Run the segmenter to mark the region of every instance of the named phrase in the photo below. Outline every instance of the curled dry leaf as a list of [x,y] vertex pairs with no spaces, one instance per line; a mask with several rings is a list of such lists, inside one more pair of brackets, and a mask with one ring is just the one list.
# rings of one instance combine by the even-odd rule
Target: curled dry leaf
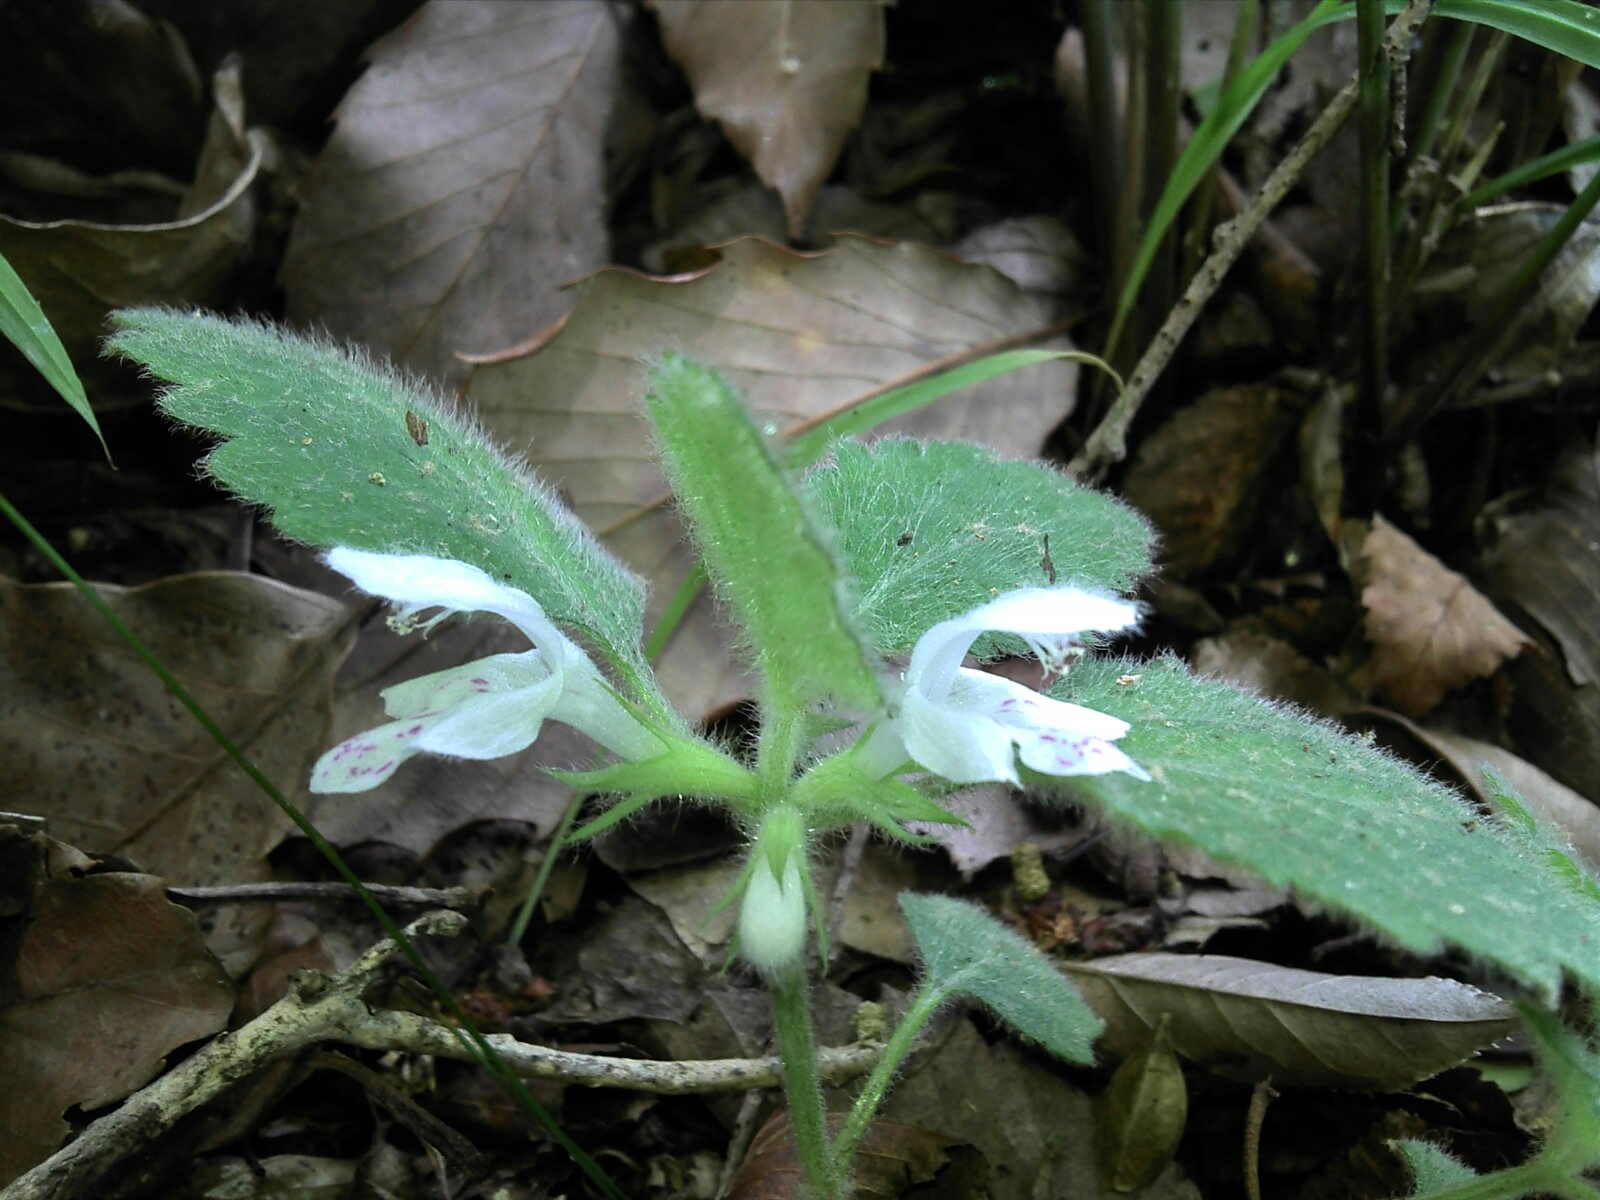
[[1488,556],[1486,588],[1509,612],[1524,614],[1556,642],[1550,659],[1524,655],[1510,670],[1515,699],[1508,724],[1523,753],[1570,787],[1589,792],[1600,775],[1600,624],[1594,617],[1600,581],[1600,457],[1595,444],[1575,444],[1555,461],[1539,508],[1497,519],[1498,543]]
[[1226,956],[1139,953],[1067,965],[1066,972],[1107,1026],[1099,1045],[1116,1058],[1130,1056],[1145,1047],[1162,1014],[1171,1014],[1171,1045],[1181,1057],[1230,1077],[1252,1083],[1268,1077],[1282,1086],[1398,1090],[1455,1065],[1512,1030],[1516,1013],[1504,1000],[1460,982],[1442,978],[1404,979],[1330,975]]
[[1363,546],[1365,629],[1373,645],[1372,682],[1380,694],[1406,714],[1418,717],[1431,709],[1452,689],[1486,675],[1534,644],[1475,588],[1379,515],[1374,520]]
[[261,168],[262,152],[254,136],[246,130],[237,64],[219,70],[214,84],[215,106],[192,186],[185,191],[173,220],[146,224],[110,224],[81,220],[24,221],[0,214],[0,251],[31,289],[80,371],[94,364],[109,309],[144,304],[207,306],[224,301],[231,277],[250,249],[257,214],[251,190]]
[[1123,498],[1150,517],[1162,534],[1163,564],[1180,576],[1199,574],[1236,556],[1255,523],[1254,519],[1269,482],[1277,455],[1287,442],[1295,420],[1286,395],[1277,389],[1253,385],[1212,391],[1178,412],[1141,445],[1124,482]]
[[[0,759],[8,763],[11,807],[46,815],[56,831],[97,852],[115,852],[180,884],[237,884],[270,878],[265,856],[281,839],[288,822],[70,584],[20,586],[0,581]],[[313,758],[325,745],[330,682],[349,647],[350,622],[343,604],[254,576],[218,572],[176,577],[133,588],[100,585],[99,591],[257,766],[292,797],[303,787]],[[259,905],[208,912],[213,950],[235,971],[248,965],[269,910]]]
[[[650,622],[659,618],[693,561],[665,500],[665,483],[654,463],[650,433],[638,405],[642,361],[667,346],[713,366],[747,398],[758,421],[773,435],[822,419],[851,400],[952,356],[1053,325],[1059,311],[1049,299],[1025,294],[992,268],[974,266],[931,248],[846,236],[827,253],[800,254],[755,237],[720,246],[718,265],[690,276],[659,278],[619,269],[601,271],[575,286],[576,305],[569,319],[524,351],[484,360],[469,381],[469,394],[481,419],[502,442],[520,449],[624,559],[651,582]],[[1032,455],[1070,406],[1076,367],[1050,364],[994,379],[885,426],[922,437],[967,437],[1012,455]],[[668,694],[686,711],[703,713],[749,693],[728,656],[726,633],[703,600],[656,665]],[[1041,345],[1063,349],[1060,338]]]
[[848,134],[860,120],[866,104],[868,77],[884,64],[885,32],[881,0],[797,4],[789,0],[651,0],[668,53],[686,70],[700,113],[719,122],[732,145],[750,162],[762,180],[782,194],[790,237],[801,238],[818,189],[836,162]]
[[371,48],[371,66],[340,104],[337,129],[307,179],[283,271],[289,318],[363,343],[414,369],[446,380],[462,373],[455,352],[501,347],[558,318],[567,309],[558,285],[605,260],[603,146],[618,57],[617,11],[602,0],[545,0],[533,5],[482,0],[434,1]]
[[0,827],[0,877],[6,918],[0,929],[5,956],[0,968],[0,1184],[52,1154],[69,1132],[62,1113],[71,1106],[95,1109],[125,1096],[154,1077],[172,1049],[224,1028],[234,994],[220,966],[206,952],[193,914],[165,899],[165,881],[151,875],[88,872],[91,864],[74,850],[42,835],[24,836],[13,827]]

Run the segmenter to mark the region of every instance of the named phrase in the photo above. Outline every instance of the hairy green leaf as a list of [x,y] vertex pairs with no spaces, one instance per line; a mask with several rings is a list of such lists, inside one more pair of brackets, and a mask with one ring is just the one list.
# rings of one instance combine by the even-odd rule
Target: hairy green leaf
[[907,650],[925,630],[1016,587],[1060,583],[1124,593],[1150,569],[1151,532],[1141,516],[1106,494],[1084,488],[1043,463],[1003,459],[989,449],[967,443],[882,439],[869,446],[853,441],[837,442],[832,458],[807,476],[806,489],[816,511],[838,530],[838,547],[852,585],[853,616],[876,649],[887,654]]
[[1067,1061],[1086,1064],[1094,1062],[1093,1044],[1104,1025],[1068,980],[1034,946],[979,907],[951,897],[905,893],[898,899],[926,970],[924,989],[929,998],[967,995],[985,1005],[1010,1026]]
[[1447,789],[1366,741],[1283,705],[1274,704],[1215,680],[1196,678],[1175,659],[1143,663],[1105,660],[1079,664],[1050,694],[1123,718],[1133,727],[1117,745],[1152,772],[1153,783],[1120,776],[1085,777],[1068,782],[1032,777],[1039,787],[1067,788],[1150,835],[1191,844],[1223,861],[1249,866],[1273,884],[1292,886],[1303,898],[1349,914],[1411,951],[1429,954],[1450,943],[1479,957],[1554,1000],[1565,969],[1590,986],[1600,986],[1600,905],[1573,891],[1569,880],[1551,870],[1542,856]]
[[644,586],[597,542],[549,490],[505,456],[476,425],[428,389],[361,354],[254,321],[156,309],[133,309],[116,312],[108,352],[140,364],[152,375],[171,384],[159,401],[164,413],[223,438],[205,461],[211,476],[244,499],[265,506],[281,532],[314,545],[426,554],[468,562],[533,595],[554,620],[579,631],[626,675],[636,697],[660,709],[641,650]]
[[647,407],[658,433],[664,465],[681,513],[688,521],[716,590],[737,616],[752,644],[758,668],[775,695],[795,704],[828,696],[869,705],[879,700],[877,677],[841,601],[838,565],[821,529],[813,522],[779,462],[734,391],[712,370],[678,355],[666,355],[651,373]]

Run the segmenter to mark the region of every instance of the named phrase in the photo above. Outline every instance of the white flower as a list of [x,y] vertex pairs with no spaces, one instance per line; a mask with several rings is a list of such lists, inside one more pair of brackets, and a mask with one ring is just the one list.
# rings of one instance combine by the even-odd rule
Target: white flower
[[383,554],[338,547],[327,554],[326,562],[363,590],[387,598],[400,609],[393,623],[408,628],[425,609],[444,610],[423,625],[427,629],[453,612],[491,612],[513,623],[536,645],[533,650],[495,655],[384,689],[385,711],[396,720],[348,739],[322,756],[312,772],[311,791],[343,793],[365,791],[388,779],[403,761],[422,751],[468,759],[488,759],[516,753],[535,741],[546,718],[569,724],[625,759],[643,760],[665,748],[659,738],[629,712],[582,649],[559,631],[529,594],[496,581],[477,566],[423,555]]
[[1078,647],[1077,635],[1089,631],[1115,632],[1134,626],[1140,613],[1134,604],[1073,588],[1025,588],[1006,593],[962,616],[933,626],[916,643],[904,676],[898,714],[875,729],[862,749],[870,765],[886,775],[910,762],[955,783],[1020,782],[1015,760],[1040,773],[1058,776],[1093,775],[1121,771],[1148,782],[1149,774],[1112,743],[1129,731],[1129,723],[1092,709],[1052,699],[1017,683],[961,665],[973,642],[985,632],[1003,632],[1022,637],[1046,666],[1058,669]]

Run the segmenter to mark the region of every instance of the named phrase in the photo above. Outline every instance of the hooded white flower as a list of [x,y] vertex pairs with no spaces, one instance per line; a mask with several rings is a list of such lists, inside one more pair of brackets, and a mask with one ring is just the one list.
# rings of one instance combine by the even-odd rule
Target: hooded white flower
[[1066,776],[1123,772],[1146,781],[1151,776],[1113,744],[1131,728],[1127,722],[1082,706],[1053,699],[1009,680],[961,665],[974,640],[986,632],[1006,632],[1024,639],[1047,667],[1058,669],[1078,646],[1077,635],[1089,631],[1114,632],[1134,626],[1140,613],[1134,604],[1073,588],[1025,588],[1006,593],[962,616],[933,626],[917,641],[904,675],[898,714],[876,728],[863,749],[869,763],[886,775],[910,761],[954,783],[1020,782],[1015,760],[1042,774]]
[[626,709],[585,652],[551,623],[535,600],[521,590],[496,581],[481,569],[461,562],[422,555],[383,554],[338,547],[327,554],[326,562],[365,591],[386,598],[399,608],[395,622],[408,626],[423,610],[440,609],[423,627],[427,629],[453,612],[491,612],[515,624],[536,647],[525,652],[499,654],[402,683],[382,691],[386,712],[396,720],[348,739],[322,756],[312,772],[311,791],[344,793],[368,790],[389,778],[403,761],[422,751],[468,759],[488,759],[516,753],[535,741],[546,718],[569,724],[625,759],[640,760],[659,754],[664,744]]

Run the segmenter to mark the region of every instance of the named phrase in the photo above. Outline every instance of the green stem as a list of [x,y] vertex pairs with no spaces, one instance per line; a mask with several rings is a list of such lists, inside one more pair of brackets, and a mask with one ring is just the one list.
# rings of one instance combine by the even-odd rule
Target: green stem
[[801,747],[805,724],[805,712],[802,705],[789,701],[763,704],[757,754],[757,773],[761,780],[768,802],[774,802],[787,795]]
[[834,1168],[841,1176],[846,1173],[857,1144],[876,1114],[877,1110],[887,1093],[900,1064],[909,1052],[914,1040],[947,997],[943,992],[918,995],[896,1027],[856,1100],[834,1144]]
[[[1370,460],[1379,438],[1388,378],[1387,356],[1390,255],[1389,231],[1390,75],[1383,0],[1357,0],[1360,88],[1358,105],[1362,180],[1360,207],[1365,262],[1362,316],[1361,357],[1362,385],[1358,407],[1364,418],[1353,425],[1351,436],[1359,453],[1351,461]],[[1376,495],[1347,495],[1346,510],[1369,516],[1376,504]],[[1359,473],[1362,479],[1382,479],[1382,469]],[[1352,491],[1369,490],[1347,475]]]
[[566,848],[566,839],[587,798],[587,794],[581,790],[575,790],[570,798],[557,827],[551,835],[534,881],[520,906],[507,937],[507,944],[513,946],[520,944],[530,923],[534,911],[548,883],[548,879],[560,855]]
[[828,1143],[826,1122],[809,1007],[808,978],[803,961],[767,980],[772,999],[775,1032],[783,1066],[785,1089],[795,1144],[812,1200],[843,1200],[845,1192]]
[[247,777],[259,787],[293,822],[359,897],[458,1024],[454,1033],[523,1110],[536,1119],[609,1200],[623,1200],[622,1193],[599,1165],[573,1142],[475,1026],[450,991],[424,961],[418,951],[331,844],[240,749],[151,650],[105,601],[96,588],[85,580],[1,493],[0,511],[79,592]]

